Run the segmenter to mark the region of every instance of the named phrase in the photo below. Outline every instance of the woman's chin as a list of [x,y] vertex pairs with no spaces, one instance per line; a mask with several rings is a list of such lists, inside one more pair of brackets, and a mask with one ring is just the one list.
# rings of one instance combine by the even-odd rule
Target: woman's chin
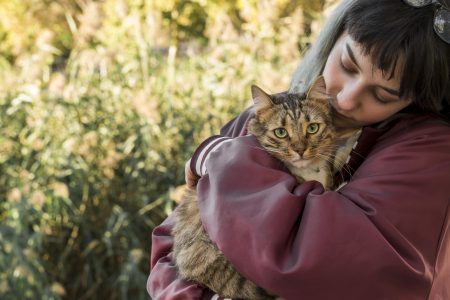
[[358,127],[362,126],[359,121],[344,115],[340,113],[333,107],[332,109],[333,121],[335,127],[340,128],[349,128]]

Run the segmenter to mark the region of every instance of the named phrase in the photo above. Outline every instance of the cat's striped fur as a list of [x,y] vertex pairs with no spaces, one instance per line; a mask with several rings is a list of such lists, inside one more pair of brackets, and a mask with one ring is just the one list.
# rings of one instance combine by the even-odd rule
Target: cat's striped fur
[[[323,78],[319,78],[311,88],[308,95],[288,94],[268,95],[256,86],[252,87],[252,92],[255,105],[255,116],[249,123],[248,131],[256,137],[263,148],[275,157],[282,161],[300,182],[307,180],[316,180],[322,183],[327,189],[332,187],[332,178],[333,172],[341,168],[353,144],[355,129],[349,135],[347,131],[345,136],[335,130],[333,126],[328,97],[326,96]],[[175,239],[173,255],[181,277],[187,280],[195,281],[204,285],[222,297],[245,299],[276,299],[274,297],[238,273],[214,244],[210,240],[202,226],[198,209],[196,191],[190,190],[185,193],[184,199],[176,211],[176,223],[172,233]],[[287,135],[281,138],[274,133],[282,127]],[[316,132],[312,133],[310,124],[314,124],[314,129],[318,128]]]
[[224,298],[243,299],[275,299],[253,283],[242,276],[236,270],[227,260],[214,243],[211,242],[204,229],[201,222],[198,210],[196,192],[188,189],[182,202],[177,209],[177,218],[173,233],[175,240],[173,256],[179,270],[179,275],[186,280],[191,280],[200,283]]

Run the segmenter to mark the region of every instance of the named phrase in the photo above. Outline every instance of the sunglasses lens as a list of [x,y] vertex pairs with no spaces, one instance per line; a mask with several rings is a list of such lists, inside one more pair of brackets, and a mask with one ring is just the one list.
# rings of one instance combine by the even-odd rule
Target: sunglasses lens
[[449,11],[445,9],[439,9],[436,13],[436,15],[434,21],[434,29],[441,39],[443,39],[446,43],[450,43],[450,11]]
[[423,7],[432,3],[432,0],[403,0],[403,1],[411,6],[416,7]]

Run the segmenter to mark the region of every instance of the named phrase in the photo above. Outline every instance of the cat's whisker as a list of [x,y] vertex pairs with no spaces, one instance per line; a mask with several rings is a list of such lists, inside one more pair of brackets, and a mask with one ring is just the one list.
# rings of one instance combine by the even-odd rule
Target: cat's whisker
[[341,146],[336,145],[319,145],[315,147],[318,149],[326,149],[337,150],[342,147],[339,147]]
[[340,149],[330,148],[317,148],[317,151],[320,153],[326,152],[329,153],[333,153],[339,150]]
[[268,148],[268,146],[265,147],[267,148],[255,146],[252,146],[252,148],[265,151],[268,152],[274,153],[278,153],[282,154],[283,153],[282,149],[276,149]]
[[334,161],[335,159],[335,153],[334,151],[326,152],[320,151],[322,152],[317,153],[317,155],[320,155],[332,158]]
[[266,146],[265,151],[279,152],[280,153],[284,151],[286,149],[282,148],[274,148]]
[[267,149],[264,149],[266,148],[256,146],[252,146],[253,149],[259,149],[257,150],[267,151]]
[[260,149],[269,153],[269,154],[273,154],[277,155],[278,154],[280,156],[284,155],[285,152],[281,150],[276,149],[264,148],[255,147],[253,148]]
[[363,155],[362,155],[359,153],[355,151],[352,152],[352,153],[360,157],[361,158],[365,159],[367,158]]
[[320,144],[316,145],[310,146],[311,151],[315,151],[318,153],[329,153],[333,154],[341,148],[340,146],[336,145],[327,145]]
[[317,154],[318,157],[331,164],[333,164],[334,160],[334,158],[330,156],[325,155],[318,153],[320,154]]
[[339,175],[340,179],[340,182],[343,183],[345,182],[345,178],[341,171],[340,171],[336,174],[335,175],[335,176]]
[[345,173],[349,175],[353,174],[355,170],[351,167],[348,165],[344,165],[339,172],[339,174],[340,172],[343,179],[345,177],[341,174],[345,174]]

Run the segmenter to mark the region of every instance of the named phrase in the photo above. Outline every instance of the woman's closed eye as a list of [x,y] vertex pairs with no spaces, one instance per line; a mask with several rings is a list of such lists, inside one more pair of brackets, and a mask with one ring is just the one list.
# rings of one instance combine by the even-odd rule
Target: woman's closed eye
[[356,71],[353,67],[349,66],[348,62],[345,62],[343,58],[342,57],[339,61],[340,62],[340,66],[343,71],[348,74],[352,74],[356,73]]
[[376,101],[377,102],[383,105],[386,105],[393,101],[392,100],[388,100],[386,99],[378,93],[376,91],[372,94],[374,94],[374,97]]
[[[398,96],[394,98],[391,94],[387,92],[382,89],[374,88],[372,92],[374,100],[378,103],[384,105],[386,105],[394,102],[398,100]],[[342,56],[339,61],[340,66],[343,71],[347,74],[352,75],[357,73],[358,71],[351,61],[344,56]]]
[[380,91],[377,91],[376,88],[373,92],[375,100],[379,103],[386,105],[397,101],[399,100],[396,96],[395,98],[388,93],[380,89]]

